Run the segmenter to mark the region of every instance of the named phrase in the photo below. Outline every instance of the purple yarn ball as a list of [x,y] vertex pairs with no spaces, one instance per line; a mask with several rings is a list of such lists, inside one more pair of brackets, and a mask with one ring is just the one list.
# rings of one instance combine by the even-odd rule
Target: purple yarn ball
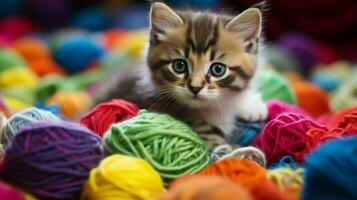
[[51,27],[55,27],[61,25],[65,25],[70,17],[72,9],[72,5],[71,1],[67,0],[26,0],[25,3],[25,8],[28,13],[38,21],[47,26]]
[[305,74],[308,74],[315,65],[316,65],[317,61],[316,53],[315,48],[315,43],[312,39],[307,36],[303,34],[299,33],[289,32],[291,33],[286,33],[279,37],[278,43],[282,49],[286,51],[290,54],[295,57],[299,64]]
[[103,156],[103,150],[100,139],[98,136],[89,130],[76,124],[62,121],[48,121],[32,124],[21,130],[13,139],[11,144],[6,151],[3,163],[3,172],[2,176],[5,181],[33,194],[40,199],[59,199],[63,200],[70,199],[78,199],[80,195],[83,185],[88,177],[90,170],[98,165]]

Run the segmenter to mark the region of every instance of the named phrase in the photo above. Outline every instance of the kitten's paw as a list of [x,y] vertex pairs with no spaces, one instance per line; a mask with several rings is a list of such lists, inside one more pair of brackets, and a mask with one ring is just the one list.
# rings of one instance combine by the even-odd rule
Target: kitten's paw
[[240,109],[238,114],[239,118],[243,119],[243,120],[255,122],[256,121],[262,121],[266,119],[268,114],[268,111],[266,103],[259,99],[253,99],[250,101],[245,103],[245,105],[242,105]]

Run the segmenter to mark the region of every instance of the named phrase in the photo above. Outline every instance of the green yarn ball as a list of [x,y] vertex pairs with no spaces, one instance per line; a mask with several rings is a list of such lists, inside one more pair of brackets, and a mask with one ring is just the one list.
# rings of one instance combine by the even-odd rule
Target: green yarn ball
[[197,172],[207,166],[209,162],[208,150],[204,142],[185,123],[181,122],[166,114],[153,113],[142,110],[139,115],[129,120],[113,125],[106,133],[103,140],[104,149],[107,156],[114,154],[122,154],[141,158],[149,162],[160,174],[167,186],[173,180],[183,175]]
[[25,62],[20,55],[19,55],[14,51],[10,49],[6,48],[0,48],[0,72],[1,72],[7,69],[15,67],[22,67],[26,66]]
[[295,95],[287,79],[286,79],[281,75],[277,72],[271,69],[262,69],[262,70],[258,72],[257,76],[258,84],[258,90],[261,92],[263,100],[266,101],[274,99],[277,99],[284,102],[291,104],[296,104],[297,102]]

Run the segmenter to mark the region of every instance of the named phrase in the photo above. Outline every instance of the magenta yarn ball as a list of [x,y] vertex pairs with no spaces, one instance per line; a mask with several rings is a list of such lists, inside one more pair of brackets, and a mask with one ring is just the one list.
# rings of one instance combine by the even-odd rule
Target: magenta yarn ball
[[10,186],[9,186],[4,183],[0,181],[0,198],[4,200],[26,200],[24,196],[18,191]]
[[268,114],[267,121],[268,122],[274,119],[279,115],[284,113],[288,113],[292,112],[293,113],[302,115],[308,118],[312,118],[304,110],[294,105],[289,104],[278,100],[272,100],[267,103],[268,110]]

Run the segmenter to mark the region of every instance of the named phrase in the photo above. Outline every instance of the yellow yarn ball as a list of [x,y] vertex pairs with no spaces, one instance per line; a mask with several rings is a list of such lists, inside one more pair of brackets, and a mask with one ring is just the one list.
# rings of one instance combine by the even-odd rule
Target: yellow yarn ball
[[20,111],[33,106],[16,98],[11,97],[7,96],[6,96],[4,97],[3,98],[4,103],[8,108],[12,113],[14,113]]
[[27,68],[20,68],[16,67],[18,68],[11,68],[4,71],[0,73],[0,88],[3,87],[3,88],[10,87],[19,87],[17,86],[23,87],[34,88],[38,85],[39,81],[39,79],[37,75],[29,69]]
[[141,58],[143,49],[144,49],[146,41],[148,40],[147,35],[147,31],[149,30],[143,29],[145,30],[140,30],[136,32],[129,34],[128,35],[124,41],[123,39],[123,43],[120,44],[120,48],[121,47],[126,49],[120,49],[118,50],[123,50],[131,55],[133,59],[137,59]]
[[81,198],[83,200],[112,200],[116,199],[125,200],[151,200],[159,196],[165,190],[160,176],[149,163],[142,159],[117,154],[108,157],[103,160],[97,168],[91,170],[88,181],[85,184]]
[[53,96],[46,100],[46,104],[54,105],[58,105],[60,107],[61,113],[62,114],[67,117],[71,119],[75,119],[77,117],[89,107],[91,103],[91,99],[89,95],[89,94],[83,91],[59,91]]
[[269,179],[281,190],[287,192],[297,199],[300,199],[301,191],[302,191],[303,179],[303,175],[304,171],[303,168],[299,168],[295,170],[291,168],[287,167],[282,167],[284,168],[280,168],[269,170],[268,170],[267,174]]

